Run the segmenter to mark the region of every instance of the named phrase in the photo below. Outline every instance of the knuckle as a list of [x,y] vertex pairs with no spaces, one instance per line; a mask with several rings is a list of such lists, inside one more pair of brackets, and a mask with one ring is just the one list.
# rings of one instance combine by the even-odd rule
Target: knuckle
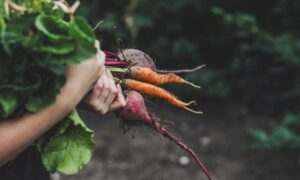
[[103,115],[104,113],[103,108],[99,107],[96,109],[95,108],[96,111]]
[[118,106],[120,107],[118,108],[122,108],[126,107],[126,103],[124,102],[119,102]]
[[98,81],[94,86],[93,89],[93,93],[99,93],[97,92],[101,91],[102,86],[101,88],[101,82]]
[[116,96],[118,93],[117,89],[115,88],[114,87],[111,91],[112,94]]
[[100,112],[103,116],[104,115],[108,112],[108,109],[106,108],[102,108]]
[[95,109],[99,108],[98,107],[98,103],[96,99],[91,99],[90,101],[90,105]]
[[126,106],[126,102],[122,102],[120,103],[121,107],[125,107]]
[[103,86],[103,90],[107,91],[111,91],[110,90],[109,86],[105,85]]

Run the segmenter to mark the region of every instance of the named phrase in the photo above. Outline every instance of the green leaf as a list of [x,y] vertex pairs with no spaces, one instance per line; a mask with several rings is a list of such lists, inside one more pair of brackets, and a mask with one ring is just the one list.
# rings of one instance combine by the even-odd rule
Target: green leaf
[[54,56],[53,58],[53,62],[62,64],[79,63],[82,61],[92,57],[92,56],[96,54],[97,50],[95,47],[95,37],[94,33],[84,18],[75,18],[70,24],[70,30],[72,38],[77,42],[74,42],[75,48],[73,51],[67,54],[59,56]]
[[57,124],[50,130],[47,132],[36,141],[35,144],[39,152],[42,153],[45,147],[50,140],[57,136],[61,135],[66,131],[70,124],[70,118],[65,118],[65,119],[61,121]]
[[80,17],[76,17],[70,24],[73,35],[73,36],[82,40],[87,41],[94,44],[96,38],[94,33],[89,25],[85,19],[86,18]]
[[57,95],[59,94],[61,88],[64,84],[65,83],[65,79],[63,75],[62,77],[56,76],[56,78],[54,79],[44,79],[43,86],[41,89],[45,89],[43,91],[36,95],[34,94],[32,94],[25,105],[26,109],[30,112],[36,112],[40,111],[45,108],[55,103]]
[[41,59],[42,60],[38,61],[38,64],[42,67],[46,68],[52,72],[56,75],[65,75],[66,71],[66,65],[62,64],[60,64],[52,60],[53,59],[49,60]]
[[[0,90],[3,91],[12,93],[16,93],[23,94],[30,93],[36,90],[40,87],[41,83],[41,80],[39,76],[35,74],[34,76],[31,76],[32,83],[28,84],[23,83],[9,82],[11,84],[8,84],[4,83],[0,84]],[[15,72],[14,71],[15,75],[19,75]],[[27,73],[28,77],[30,76]],[[24,79],[20,78],[21,79],[23,80]],[[22,80],[18,80],[20,81]]]
[[82,61],[90,58],[97,53],[97,49],[95,48],[94,43],[90,44],[92,43],[81,42],[76,44],[75,49],[74,51],[68,54],[59,56],[55,56],[52,61],[53,63],[66,64],[74,64],[82,62]]
[[20,39],[20,37],[18,33],[16,32],[10,32],[4,31],[1,35],[1,42],[5,51],[10,54],[13,54],[11,53],[12,51],[10,47],[12,44],[16,44],[19,43]]
[[0,16],[0,33],[1,33],[5,30],[6,26],[6,24],[3,17]]
[[41,15],[37,17],[35,23],[36,28],[51,40],[55,42],[69,39],[69,35],[68,26],[66,22],[60,19],[55,18],[49,15],[50,16],[43,15]]
[[51,54],[56,54],[60,55],[67,54],[75,50],[75,47],[73,43],[69,42],[60,42],[62,43],[58,43],[42,45],[42,46],[37,49],[44,52],[53,53]]
[[28,111],[31,112],[36,112],[40,111],[45,108],[55,103],[56,96],[52,96],[50,97],[31,97],[28,101],[25,106]]
[[[4,0],[0,0],[0,19],[3,17],[5,17],[5,11],[4,4]],[[0,29],[1,31],[1,27]]]
[[15,96],[0,94],[0,114],[1,112],[0,120],[2,116],[2,118],[6,118],[8,117],[15,111],[18,106],[18,100],[16,96]]
[[286,146],[292,143],[297,136],[297,135],[292,132],[291,130],[286,127],[282,126],[278,126],[273,130],[270,139],[271,137],[271,143],[274,148],[279,148],[285,146]]
[[257,129],[252,129],[248,132],[249,134],[255,141],[252,145],[255,147],[269,147],[270,145],[270,141],[269,137],[267,133],[261,130]]
[[286,114],[283,120],[283,125],[293,125],[300,124],[300,116],[297,114],[293,114],[289,113],[287,114]]
[[69,122],[69,126],[63,126],[63,128],[58,130],[60,132],[55,136],[54,136],[44,149],[42,153],[42,159],[45,166],[49,171],[53,172],[58,171],[65,174],[75,174],[87,164],[91,158],[94,146],[94,135],[93,131],[86,127],[84,123],[81,119],[76,111],[74,111],[68,116]]

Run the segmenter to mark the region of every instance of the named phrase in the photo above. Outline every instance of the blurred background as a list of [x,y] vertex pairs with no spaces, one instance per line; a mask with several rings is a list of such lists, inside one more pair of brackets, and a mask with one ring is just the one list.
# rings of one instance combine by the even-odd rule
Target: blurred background
[[[216,179],[229,180],[241,179],[246,180],[260,179],[267,180],[300,180],[300,112],[299,108],[300,86],[300,0],[250,0],[246,1],[234,0],[165,0],[161,1],[145,0],[91,0],[83,1],[78,13],[89,18],[90,24],[95,25],[104,20],[95,31],[101,41],[102,49],[117,52],[119,48],[137,48],[149,54],[155,61],[158,68],[164,69],[189,68],[206,63],[206,68],[184,77],[202,86],[200,90],[182,86],[167,86],[183,100],[198,100],[198,107],[205,112],[203,116],[194,115],[155,100],[151,100],[152,107],[163,120],[173,121],[175,125],[167,124],[168,128],[198,152],[203,162]],[[97,144],[92,162],[77,176],[64,176],[63,179],[148,180],[206,179],[192,159],[179,148],[148,129],[140,127],[134,128],[135,132],[124,135],[118,125],[119,121],[112,115],[102,118],[90,113],[82,112],[90,127],[96,130]],[[123,45],[117,43],[116,38],[122,38]],[[131,134],[135,134],[135,138],[131,139]]]

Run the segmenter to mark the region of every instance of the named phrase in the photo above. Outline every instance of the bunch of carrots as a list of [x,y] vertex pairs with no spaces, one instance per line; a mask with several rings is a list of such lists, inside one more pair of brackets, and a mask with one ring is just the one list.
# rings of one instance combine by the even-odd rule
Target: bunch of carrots
[[161,121],[153,114],[149,112],[145,104],[144,97],[143,95],[146,95],[164,100],[174,106],[185,109],[196,114],[202,114],[202,112],[193,110],[187,107],[192,104],[196,104],[195,101],[185,102],[181,101],[168,91],[159,86],[170,83],[185,84],[197,88],[201,88],[175,74],[180,73],[188,73],[196,71],[205,65],[199,66],[193,69],[173,70],[160,70],[155,67],[155,64],[151,57],[139,50],[133,49],[126,49],[117,55],[109,52],[105,52],[106,54],[105,66],[112,72],[115,82],[120,84],[123,88],[126,99],[127,105],[116,112],[117,116],[121,118],[123,123],[132,123],[146,125],[171,141],[175,142],[180,147],[188,152],[194,159],[206,175],[209,180],[213,179],[212,178],[205,167],[200,160],[200,159],[194,151],[181,141],[169,132],[161,125]]
[[[187,107],[192,104],[196,104],[196,101],[184,102],[176,98],[175,96],[159,86],[162,85],[172,83],[182,84],[186,84],[196,88],[200,88],[200,87],[180,77],[174,73],[160,74],[156,72],[149,67],[144,67],[140,66],[136,63],[130,62],[129,58],[128,61],[124,54],[124,60],[121,60],[119,56],[109,52],[106,52],[106,60],[105,65],[112,73],[116,82],[121,84],[123,88],[134,90],[143,94],[162,99],[174,106],[185,109],[196,114],[202,114],[202,111],[195,111]],[[133,51],[129,49],[128,52]]]

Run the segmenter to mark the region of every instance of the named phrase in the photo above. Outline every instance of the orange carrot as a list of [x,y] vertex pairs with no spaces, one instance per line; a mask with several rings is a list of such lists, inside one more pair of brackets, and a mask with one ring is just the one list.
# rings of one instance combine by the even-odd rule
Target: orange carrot
[[161,85],[169,83],[177,83],[188,84],[194,87],[199,88],[201,87],[195,85],[192,83],[187,81],[173,73],[165,74],[159,74],[149,68],[145,67],[133,66],[129,68],[129,74],[128,76],[133,79],[148,83],[156,85]]
[[188,103],[178,100],[175,96],[171,94],[167,91],[161,88],[151,84],[142,82],[136,80],[130,79],[124,79],[122,80],[121,81],[121,85],[126,88],[137,91],[144,94],[154,97],[156,97],[160,98],[164,100],[170,104],[175,106],[178,107],[183,108],[191,112],[198,114],[202,114],[203,113],[199,111],[195,111],[188,108],[186,107],[194,103],[196,102],[194,101],[192,101]]

